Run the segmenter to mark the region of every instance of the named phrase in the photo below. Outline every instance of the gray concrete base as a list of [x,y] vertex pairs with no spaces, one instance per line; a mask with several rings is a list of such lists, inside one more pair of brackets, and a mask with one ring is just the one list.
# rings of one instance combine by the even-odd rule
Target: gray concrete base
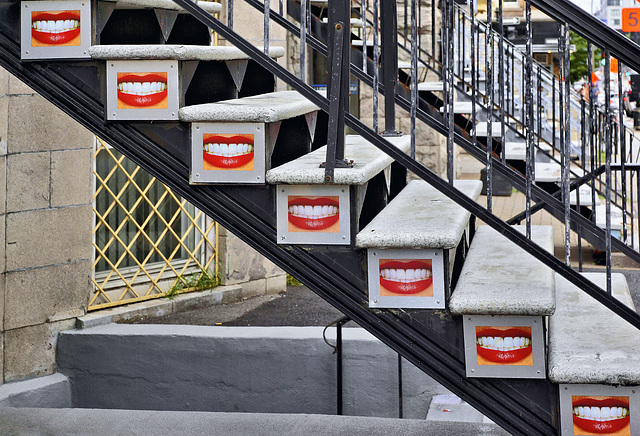
[[[70,378],[73,387],[74,407],[148,410],[336,414],[336,382],[337,360],[332,348],[323,341],[323,327],[210,327],[198,326],[110,324],[89,329],[68,331],[61,334],[58,349],[58,369]],[[344,414],[384,417],[398,417],[398,377],[397,354],[361,328],[343,329]],[[404,418],[425,419],[432,395],[446,392],[443,387],[408,362],[402,361]],[[327,340],[335,345],[335,327],[327,330]]]
[[327,436],[331,435],[406,436],[416,435],[463,436],[475,436],[481,434],[487,436],[509,435],[494,424],[489,424],[390,419],[321,415],[313,415],[184,412],[171,412],[86,409],[6,409],[0,409],[0,434],[7,435],[112,435],[116,434],[139,435],[188,435],[227,436],[304,435]]
[[[52,375],[28,380],[0,385],[0,407],[51,408],[65,408],[72,407],[71,387],[68,378],[62,374],[58,373]],[[0,434],[6,434],[1,431],[0,425]]]

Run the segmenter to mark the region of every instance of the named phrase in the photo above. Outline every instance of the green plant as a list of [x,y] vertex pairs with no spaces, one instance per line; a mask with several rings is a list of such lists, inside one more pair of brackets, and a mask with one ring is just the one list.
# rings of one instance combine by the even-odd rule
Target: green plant
[[294,277],[291,275],[287,273],[286,284],[289,286],[303,286],[303,284]]
[[188,275],[182,275],[178,276],[178,280],[176,282],[166,294],[167,298],[172,299],[179,294],[187,290],[200,290],[211,289],[220,284],[221,282],[219,273],[214,274],[210,270],[206,270],[202,270]]

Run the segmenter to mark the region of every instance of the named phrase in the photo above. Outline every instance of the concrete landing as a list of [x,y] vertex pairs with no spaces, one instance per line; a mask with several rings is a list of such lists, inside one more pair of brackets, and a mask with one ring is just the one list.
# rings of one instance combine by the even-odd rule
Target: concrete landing
[[115,434],[138,435],[188,435],[227,436],[312,435],[317,436],[342,435],[395,436],[428,435],[451,436],[476,436],[480,434],[487,436],[509,435],[495,424],[490,424],[382,418],[295,414],[267,414],[143,411],[92,409],[13,409],[0,409],[0,434],[59,435],[101,435],[110,436]]

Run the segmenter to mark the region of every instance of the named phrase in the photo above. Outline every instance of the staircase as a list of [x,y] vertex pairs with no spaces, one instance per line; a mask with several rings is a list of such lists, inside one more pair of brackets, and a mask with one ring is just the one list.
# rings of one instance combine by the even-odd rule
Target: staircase
[[[620,153],[612,153],[616,128],[607,104],[602,135],[593,135],[595,127],[581,128],[580,173],[571,181],[571,137],[560,127],[571,125],[570,117],[552,120],[551,137],[542,131],[542,93],[535,94],[539,107],[523,82],[518,101],[514,90],[495,98],[491,80],[480,86],[495,62],[480,76],[477,63],[453,52],[454,32],[457,7],[444,1],[443,53],[425,56],[442,79],[419,86],[417,35],[411,35],[410,87],[398,85],[397,35],[393,22],[395,8],[383,3],[382,48],[387,50],[379,75],[377,45],[373,44],[373,60],[350,45],[351,11],[347,2],[328,4],[328,29],[309,15],[306,1],[299,6],[300,27],[286,19],[277,6],[247,1],[265,14],[265,35],[274,22],[300,38],[301,60],[309,47],[326,56],[331,74],[326,98],[273,60],[286,55],[283,47],[250,45],[241,35],[212,16],[222,10],[218,3],[156,0],[97,1],[85,3],[10,0],[0,3],[0,63],[9,71],[295,277],[386,344],[511,433],[528,435],[577,434],[573,424],[586,431],[638,431],[640,424],[631,411],[640,408],[634,387],[640,384],[638,353],[640,318],[629,304],[627,284],[610,270],[612,249],[640,261],[633,243],[635,208],[627,205],[627,192],[633,194],[635,162],[628,162],[621,128]],[[544,206],[556,216],[606,252],[607,274],[582,276],[549,252],[550,230],[531,225],[531,214]],[[534,5],[571,29],[638,71],[640,48],[571,5],[551,0],[534,0]],[[348,112],[349,73],[385,94],[383,135]],[[448,137],[448,181],[441,178],[415,160],[415,125],[419,122]],[[491,212],[491,181],[495,173],[526,194],[527,203],[522,215],[506,223]],[[488,210],[477,203],[480,183],[454,180],[454,146],[487,163]],[[614,319],[621,334],[595,345],[580,340],[585,330],[594,337]],[[597,192],[604,194],[605,222],[593,219],[586,198]],[[622,238],[612,237],[611,203],[619,199],[623,217]],[[394,125],[396,107],[408,110],[412,127],[408,135],[399,135]],[[534,78],[530,48],[523,55],[510,46],[511,59],[521,59],[523,79]],[[603,144],[604,165],[587,165],[585,144]],[[541,179],[545,162],[535,162],[537,154],[551,162],[557,153],[559,178]],[[30,11],[44,11],[55,16],[62,9],[81,16],[39,19]],[[233,45],[212,47],[209,27]],[[611,170],[629,173],[629,183],[613,184]],[[569,193],[587,182],[591,189],[585,197],[574,194],[574,206]],[[295,90],[275,93],[276,76]],[[568,114],[570,90],[565,89],[560,107]],[[408,171],[421,180],[407,184]],[[463,77],[468,63],[471,71],[470,83]],[[476,233],[476,218],[487,224]],[[346,124],[356,135],[342,135]],[[374,93],[374,111],[382,116]],[[371,29],[377,43],[377,23]],[[510,226],[525,219],[523,227]],[[416,20],[416,4],[410,5]]]

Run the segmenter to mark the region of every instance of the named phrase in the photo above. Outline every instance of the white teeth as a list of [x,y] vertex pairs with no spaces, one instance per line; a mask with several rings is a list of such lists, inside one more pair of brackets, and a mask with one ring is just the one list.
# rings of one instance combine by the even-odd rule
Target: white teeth
[[418,281],[423,280],[431,276],[431,271],[426,269],[395,269],[385,268],[380,270],[380,276],[386,279],[391,279],[398,282],[405,283],[409,283]]
[[246,154],[253,152],[253,144],[235,144],[213,143],[204,144],[204,149],[207,153],[225,157],[238,156]]
[[323,206],[318,205],[314,206],[308,205],[292,205],[288,207],[288,212],[296,216],[308,219],[318,219],[336,215],[338,214],[338,207],[334,206],[327,205]]
[[131,94],[142,95],[147,95],[152,94],[166,90],[166,84],[162,82],[119,82],[118,85],[118,89],[122,92]]
[[623,407],[597,407],[579,406],[573,408],[573,414],[581,418],[596,421],[607,421],[624,418],[629,415],[628,409]]
[[504,351],[508,351],[528,347],[530,344],[530,339],[523,337],[498,337],[482,336],[477,338],[477,344],[485,348],[493,350]]
[[42,32],[51,33],[59,33],[64,32],[75,29],[79,27],[79,20],[59,20],[55,21],[51,20],[47,21],[41,20],[32,22],[32,28]]

